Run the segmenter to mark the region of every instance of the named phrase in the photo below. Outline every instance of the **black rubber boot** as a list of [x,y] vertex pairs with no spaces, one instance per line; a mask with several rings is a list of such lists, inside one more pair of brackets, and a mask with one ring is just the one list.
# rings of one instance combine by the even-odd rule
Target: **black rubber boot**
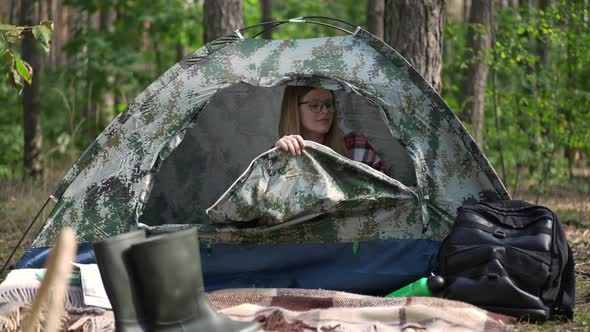
[[250,323],[235,321],[215,312],[211,307],[204,291],[201,267],[199,245],[197,229],[191,229],[149,238],[143,242],[132,246],[131,250],[135,281],[147,321],[147,330],[157,332],[190,331],[256,331],[259,325],[255,323]]
[[115,328],[117,332],[137,332],[146,331],[143,327],[143,318],[135,291],[133,278],[129,275],[126,262],[130,256],[130,246],[146,239],[146,235],[144,230],[140,230],[121,234],[111,238],[93,243],[93,247],[103,284],[113,309],[115,320]]

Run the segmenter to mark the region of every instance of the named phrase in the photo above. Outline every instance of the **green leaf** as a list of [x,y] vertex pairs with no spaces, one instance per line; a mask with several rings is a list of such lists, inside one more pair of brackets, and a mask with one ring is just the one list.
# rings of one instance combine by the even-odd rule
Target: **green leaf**
[[38,25],[33,27],[32,32],[34,36],[41,44],[45,52],[49,52],[50,48],[51,33],[52,33],[51,29],[49,28],[45,25]]
[[14,29],[8,30],[3,33],[4,36],[7,42],[7,43],[12,44],[16,43],[21,37],[23,30],[22,28],[16,28]]
[[21,77],[14,68],[7,73],[9,80],[14,87],[19,91],[19,96],[22,91],[24,84],[22,77]]
[[6,41],[7,39],[7,43],[12,44],[16,43],[18,41],[18,37],[11,36],[7,36]]
[[47,20],[40,22],[40,25],[44,26],[50,30],[53,30],[54,29],[54,25],[53,21]]
[[116,110],[117,114],[123,112],[125,109],[127,105],[123,103],[120,103],[116,105]]
[[15,25],[5,24],[0,24],[0,30],[12,30],[16,27]]
[[6,50],[0,51],[0,70],[2,70],[2,68],[12,68],[14,63],[14,54],[8,49],[4,49]]
[[17,73],[28,83],[31,84],[31,74],[29,70],[22,59],[18,57],[16,57],[15,65]]

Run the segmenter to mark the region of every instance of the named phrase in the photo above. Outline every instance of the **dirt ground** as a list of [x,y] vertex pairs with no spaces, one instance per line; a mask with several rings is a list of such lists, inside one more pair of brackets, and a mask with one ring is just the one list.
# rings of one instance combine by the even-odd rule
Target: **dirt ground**
[[573,179],[559,183],[550,184],[550,188],[547,195],[538,195],[525,190],[514,193],[513,198],[534,202],[538,200],[538,204],[548,207],[557,213],[563,223],[568,241],[572,248],[576,263],[576,308],[573,322],[551,321],[540,324],[529,324],[525,322],[518,323],[515,327],[514,331],[590,331],[590,169],[585,168],[575,170]]
[[[524,188],[511,195],[516,199],[521,199],[540,204],[550,208],[558,214],[564,224],[568,240],[573,250],[576,261],[576,310],[573,322],[565,322],[551,321],[540,324],[529,324],[525,322],[520,322],[515,325],[515,331],[588,331],[590,327],[590,168],[575,169],[575,175],[573,179],[556,183],[548,183],[544,195],[539,195],[527,190],[530,184],[524,183],[518,187]],[[48,174],[45,175],[43,180],[35,183],[16,180],[0,180],[0,264],[4,264],[10,253],[33,218],[69,167],[69,165],[50,165]],[[28,247],[53,204],[49,203],[36,225],[20,247],[24,248]],[[16,258],[20,257],[25,250],[21,249],[15,254]],[[15,264],[14,257],[11,264]]]

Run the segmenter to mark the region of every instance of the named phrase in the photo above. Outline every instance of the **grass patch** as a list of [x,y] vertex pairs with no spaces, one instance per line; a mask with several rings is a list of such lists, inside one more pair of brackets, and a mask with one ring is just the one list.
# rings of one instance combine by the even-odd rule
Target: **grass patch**
[[[573,322],[551,321],[540,324],[536,323],[520,322],[514,325],[514,331],[588,331],[590,326],[590,171],[584,170],[584,175],[578,175],[571,180],[560,183],[552,183],[550,188],[542,195],[525,190],[521,190],[514,194],[513,198],[536,202],[553,210],[559,215],[565,226],[565,230],[576,260],[576,310]],[[24,181],[17,179],[0,179],[0,264],[4,264],[8,256],[39,209],[74,162],[62,162],[49,166],[44,177],[38,181]],[[29,246],[54,204],[50,203],[45,210],[17,252],[11,264],[15,264],[17,260]]]
[[584,325],[590,325],[590,315],[586,313],[577,313],[575,319],[576,320],[580,320],[578,321]]
[[[4,265],[10,254],[15,247],[29,225],[44,203],[71,166],[73,162],[62,162],[50,164],[42,178],[35,180],[24,180],[18,179],[0,178],[0,265]],[[17,250],[10,264],[11,267],[23,254],[25,250],[31,245],[34,238],[42,226],[54,204],[52,200],[39,217],[22,244]],[[4,279],[5,275],[1,275],[0,279]]]

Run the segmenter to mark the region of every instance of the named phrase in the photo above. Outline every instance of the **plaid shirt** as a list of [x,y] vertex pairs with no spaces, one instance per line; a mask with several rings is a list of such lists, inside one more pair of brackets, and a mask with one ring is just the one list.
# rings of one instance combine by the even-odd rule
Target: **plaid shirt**
[[345,144],[349,154],[349,158],[352,160],[364,163],[381,172],[382,165],[383,167],[383,162],[379,156],[378,156],[366,137],[364,135],[356,133],[351,133],[345,136]]

